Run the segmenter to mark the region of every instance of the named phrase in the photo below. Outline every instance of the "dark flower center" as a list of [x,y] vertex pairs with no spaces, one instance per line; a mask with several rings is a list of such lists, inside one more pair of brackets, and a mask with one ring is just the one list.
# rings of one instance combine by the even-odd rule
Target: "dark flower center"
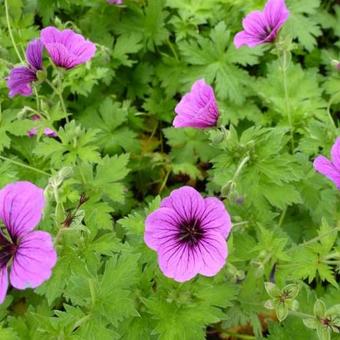
[[[269,26],[265,26],[267,27],[264,27],[264,32],[260,35],[262,40],[264,40],[268,39],[271,34],[273,30],[273,28]],[[274,36],[269,40],[274,40],[275,38],[275,34]]]
[[0,233],[0,268],[7,264],[16,253],[18,245],[9,238],[5,236],[3,232],[1,230]]
[[198,218],[194,218],[188,221],[183,221],[180,226],[180,230],[178,236],[180,242],[188,244],[189,246],[193,246],[197,245],[202,238],[203,238],[204,232],[203,228],[201,226],[201,222]]

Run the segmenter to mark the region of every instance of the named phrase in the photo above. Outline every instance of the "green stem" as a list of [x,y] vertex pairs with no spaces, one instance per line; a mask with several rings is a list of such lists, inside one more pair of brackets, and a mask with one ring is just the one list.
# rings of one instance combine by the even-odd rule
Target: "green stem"
[[301,246],[303,247],[307,245],[309,245],[316,242],[320,240],[324,237],[334,232],[336,232],[340,231],[340,227],[337,227],[324,233],[308,241],[304,242],[301,244],[296,245],[289,249],[288,252],[293,250]]
[[250,222],[246,221],[241,221],[243,222],[234,223],[232,224],[233,228],[237,226],[244,225],[248,224]]
[[289,311],[289,315],[296,316],[303,319],[308,318],[313,318],[313,316],[309,314],[304,313],[295,311]]
[[285,207],[280,217],[279,224],[278,223],[279,228],[280,228],[283,222],[287,211],[287,207]]
[[172,52],[177,62],[178,60],[179,62],[179,59],[176,51],[171,42],[169,38],[167,40],[168,45]]
[[287,57],[287,51],[283,51],[282,58],[282,63],[281,67],[282,73],[284,92],[285,112],[285,113],[288,118],[289,125],[290,129],[291,141],[292,153],[294,150],[294,137],[293,126],[289,101],[289,97],[287,79],[288,62]]
[[40,114],[40,101],[38,92],[35,86],[33,86],[34,92],[36,98],[36,102],[37,110]]
[[91,300],[92,306],[94,306],[96,301],[96,297],[94,283],[92,279],[89,279],[88,281],[90,290]]
[[165,187],[170,174],[171,174],[171,170],[172,169],[168,170],[166,174],[159,190],[159,194],[162,192]]
[[54,86],[52,82],[47,79],[45,79],[45,81],[57,95],[59,99],[62,109],[62,110],[65,115],[66,122],[69,123],[69,121],[65,104],[62,93],[61,87],[58,88]]
[[240,174],[243,168],[248,161],[249,161],[250,157],[247,155],[240,163],[237,169],[234,174],[232,179],[231,182],[234,183]]
[[72,329],[73,331],[80,327],[80,326],[88,320],[89,320],[91,316],[89,315],[87,315],[83,317],[75,322],[75,324],[74,324]]
[[7,26],[9,34],[12,44],[19,59],[22,64],[25,64],[25,62],[23,58],[22,58],[15,42],[14,38],[10,24],[10,20],[9,16],[8,5],[7,0],[4,0],[5,8],[6,18]]
[[36,168],[23,163],[18,162],[9,158],[2,156],[0,156],[0,159],[7,161],[21,167],[34,171],[38,173],[43,174],[47,176],[50,176],[50,174],[46,172]]

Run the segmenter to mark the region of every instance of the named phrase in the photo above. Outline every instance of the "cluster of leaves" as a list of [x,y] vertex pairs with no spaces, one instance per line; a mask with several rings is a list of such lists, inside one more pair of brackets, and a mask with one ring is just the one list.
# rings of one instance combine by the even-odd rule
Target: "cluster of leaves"
[[[58,259],[52,278],[36,290],[11,290],[0,310],[0,339],[159,339],[170,340],[207,338],[207,329],[226,338],[247,329],[248,324],[254,336],[272,339],[339,339],[339,310],[340,244],[337,236],[340,229],[339,190],[312,169],[312,160],[319,152],[329,156],[329,149],[340,132],[338,125],[340,102],[340,75],[331,63],[333,59],[340,59],[340,7],[336,1],[306,0],[286,0],[291,15],[280,34],[285,39],[292,39],[285,87],[280,62],[269,46],[236,49],[232,42],[245,14],[264,5],[263,0],[125,0],[123,6],[110,5],[104,0],[7,0],[9,10],[0,12],[0,174],[0,186],[18,180],[29,180],[44,188],[48,202],[41,228],[51,232],[56,239]],[[187,283],[179,284],[164,277],[158,268],[156,256],[143,242],[145,216],[160,205],[160,197],[185,184],[193,186],[202,192],[223,199],[235,225],[228,241],[229,257],[226,267],[214,278],[198,277]],[[44,82],[37,85],[38,96],[9,98],[5,78],[18,60],[12,40],[21,54],[28,41],[38,36],[41,28],[49,25],[63,28],[70,27],[97,44],[97,54],[91,62],[63,73],[61,82],[66,113],[58,96]],[[176,102],[196,79],[204,79],[214,87],[221,115],[220,123],[225,129],[208,131],[171,128]],[[29,138],[26,132],[35,125],[30,116],[37,113],[42,116],[37,137]],[[45,56],[46,73],[57,86],[60,78]],[[58,138],[47,138],[40,133],[45,126],[57,130]]]

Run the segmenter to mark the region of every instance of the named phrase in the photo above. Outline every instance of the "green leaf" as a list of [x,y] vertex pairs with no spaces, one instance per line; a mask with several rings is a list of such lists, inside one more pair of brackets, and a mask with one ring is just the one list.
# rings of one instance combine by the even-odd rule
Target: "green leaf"
[[270,282],[265,282],[264,285],[267,292],[270,297],[275,298],[279,297],[281,295],[281,291],[274,283]]
[[281,322],[286,319],[286,318],[288,315],[289,309],[288,311],[288,306],[284,303],[280,303],[276,305],[274,305],[275,309],[276,315],[279,321]]
[[321,300],[319,299],[315,301],[313,312],[314,310],[314,314],[317,318],[321,318],[324,317],[326,312],[326,308],[325,303]]

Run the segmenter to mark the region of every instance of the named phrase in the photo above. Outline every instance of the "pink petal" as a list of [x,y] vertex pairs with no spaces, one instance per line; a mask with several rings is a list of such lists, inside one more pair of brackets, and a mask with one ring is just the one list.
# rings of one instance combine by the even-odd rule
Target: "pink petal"
[[222,235],[225,239],[230,232],[232,226],[230,217],[223,203],[218,199],[214,197],[205,198],[205,211],[201,218],[201,225],[203,230],[208,231],[213,231]]
[[237,33],[234,38],[234,44],[236,48],[240,48],[241,46],[245,45],[249,47],[254,47],[256,46],[264,43],[264,40],[257,36],[252,35],[244,31],[240,31],[242,32]]
[[254,11],[250,13],[243,19],[242,24],[244,28],[245,31],[249,34],[259,38],[259,39],[263,39],[268,35],[267,28],[267,24],[263,12],[259,11]]
[[27,67],[21,66],[23,67],[16,67],[11,70],[9,75],[7,79],[7,87],[10,89],[9,96],[12,97],[16,95],[29,96],[33,93],[32,92],[31,83],[36,80],[35,72],[31,70]]
[[42,63],[43,45],[40,39],[35,39],[29,43],[26,50],[26,54],[27,62],[36,70],[41,70],[43,65]]
[[337,169],[340,175],[340,137],[338,137],[335,142],[333,146],[332,147],[331,152],[331,156],[332,162],[336,169]]
[[337,187],[339,190],[340,188],[340,171],[336,169],[332,162],[327,159],[326,157],[322,156],[318,156],[314,161],[313,165],[315,170],[329,178]]
[[87,40],[81,35],[69,29],[61,31],[53,27],[47,27],[41,31],[41,39],[53,62],[58,66],[68,69],[72,68],[89,60],[93,57],[96,51],[96,46],[91,41]]
[[6,265],[0,269],[0,303],[1,305],[4,301],[5,300],[8,288],[8,270]]
[[45,128],[44,131],[44,135],[48,137],[54,138],[58,136],[57,133],[53,130],[49,128]]
[[50,26],[41,30],[40,36],[42,41],[44,45],[47,43],[55,43],[59,41],[60,31],[56,28],[52,26]]
[[35,127],[27,131],[27,136],[31,138],[37,135],[38,129],[37,131],[37,127],[36,129]]
[[40,188],[29,182],[15,182],[4,187],[0,192],[0,218],[4,223],[13,239],[14,238],[22,237],[37,226],[41,219],[45,203],[43,190]]
[[165,207],[174,209],[179,216],[184,220],[189,221],[194,218],[201,216],[205,209],[205,203],[203,198],[198,191],[191,187],[187,186],[184,186],[180,188],[173,191],[172,192],[169,197],[161,201],[161,207]]
[[214,232],[210,232],[206,234],[197,247],[197,251],[201,259],[201,265],[198,271],[201,274],[207,276],[213,276],[217,274],[224,266],[228,255],[226,242],[223,236],[219,233]]
[[76,57],[71,54],[63,44],[59,43],[47,43],[44,45],[50,56],[54,64],[58,66],[63,67],[67,69],[73,68],[76,64]]
[[184,95],[181,100],[176,106],[175,111],[177,115],[174,120],[173,125],[175,127],[184,127],[205,128],[215,126],[218,120],[219,114],[215,97],[212,87],[205,83],[206,82],[202,79],[195,82],[192,87],[190,92]]
[[158,260],[160,268],[164,275],[175,280],[179,282],[184,282],[189,280],[197,275],[199,268],[202,267],[200,254],[194,251],[186,244],[180,243],[174,240],[161,247],[158,253]]
[[284,0],[268,0],[268,1],[265,6],[264,11],[265,20],[266,20],[268,26],[277,31],[285,22],[288,18],[289,16],[289,12],[287,8]]
[[178,214],[172,209],[163,207],[165,208],[160,208],[149,215],[148,216],[145,222],[145,229],[144,240],[148,247],[152,249],[157,251],[161,247],[176,238],[176,236],[179,232],[179,227],[180,223]]
[[34,288],[40,285],[45,281],[49,279],[52,273],[52,269],[55,265],[57,260],[57,255],[53,245],[52,239],[49,233],[42,231],[34,231],[27,234],[22,237],[13,261],[10,274],[10,281],[13,286],[18,289]]

